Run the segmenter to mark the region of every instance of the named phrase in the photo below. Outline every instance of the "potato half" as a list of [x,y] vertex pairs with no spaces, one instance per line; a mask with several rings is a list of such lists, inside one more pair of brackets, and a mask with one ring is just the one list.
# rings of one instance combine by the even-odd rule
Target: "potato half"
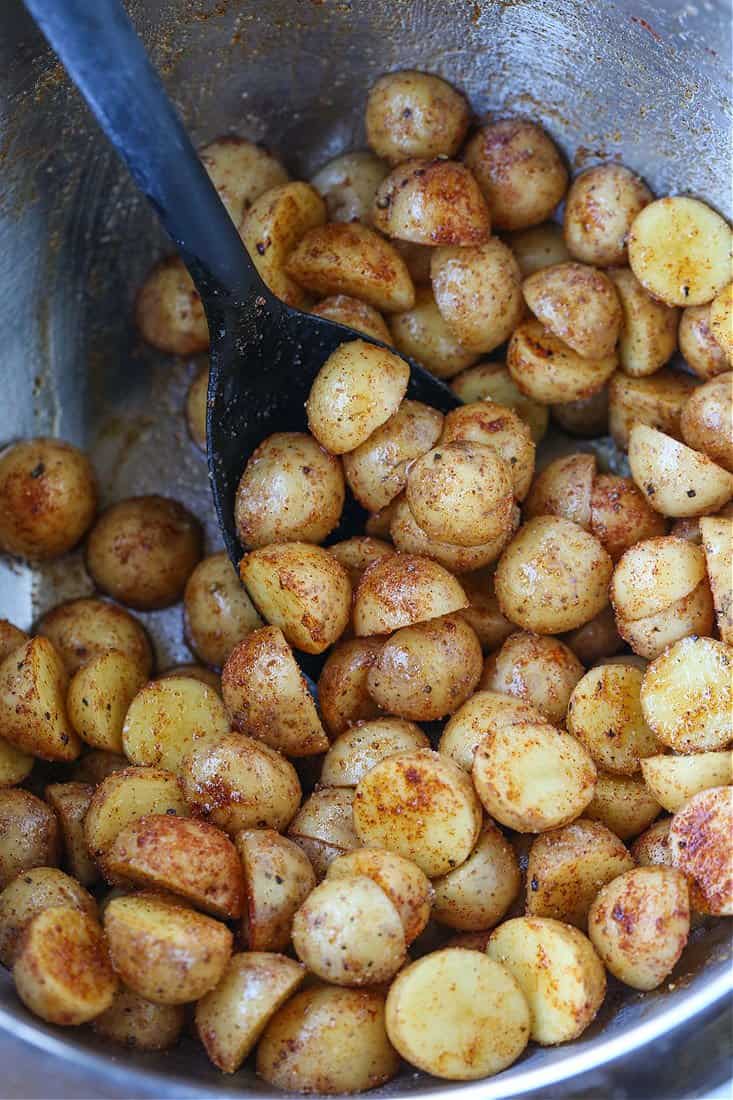
[[66,706],[67,675],[60,657],[51,642],[46,637],[36,636],[7,656],[0,666],[0,727],[3,739],[19,749],[33,756],[52,761],[70,761],[79,756],[82,744],[69,719]]
[[356,590],[353,613],[354,630],[357,636],[366,636],[388,634],[400,628],[448,614],[468,607],[468,601],[459,583],[445,568],[428,558],[410,554],[396,554],[375,562],[366,571]]
[[641,699],[643,674],[639,669],[620,665],[606,665],[589,670],[575,686],[567,708],[567,729],[585,745],[598,767],[612,773],[632,775],[640,770],[642,760],[660,751],[660,745],[654,732],[647,723]]
[[519,390],[528,397],[544,405],[555,405],[590,397],[603,388],[618,366],[617,353],[613,351],[603,357],[584,358],[546,328],[536,318],[519,323],[513,330],[507,352],[507,367]]
[[293,915],[316,885],[314,871],[306,855],[297,844],[271,829],[254,828],[240,831],[235,838],[235,845],[243,865],[245,889],[245,907],[242,932],[251,951],[284,951],[290,943]]
[[94,919],[97,915],[97,905],[92,896],[75,879],[56,868],[46,866],[27,869],[12,880],[0,893],[0,964],[11,969],[20,947],[25,930],[35,915],[45,909],[55,907],[74,908]]
[[229,731],[230,726],[222,700],[214,689],[190,677],[176,676],[147,683],[133,699],[126,714],[122,734],[123,750],[131,763],[164,768],[178,774],[184,759],[193,747],[203,741],[213,743]]
[[733,786],[722,786],[700,792],[692,797],[673,817],[669,834],[669,842],[673,863],[690,881],[692,903],[696,910],[713,915],[733,915],[733,861],[731,857],[731,837],[733,833]]
[[733,663],[733,650],[728,646],[711,638],[687,637],[678,641],[652,662],[645,672],[641,686],[641,705],[646,721],[661,743],[679,752],[702,752],[724,748],[733,738],[733,718],[731,692],[731,667]]
[[702,454],[655,429],[641,424],[634,424],[629,439],[629,463],[634,480],[644,494],[651,507],[667,517],[698,516],[719,510],[733,498],[733,474]]
[[710,751],[687,755],[656,755],[642,761],[642,772],[646,785],[662,806],[671,813],[676,813],[695,795],[710,788],[733,784],[733,754],[729,751]]
[[474,176],[464,164],[443,158],[436,159],[414,158],[402,162],[382,181],[375,194],[372,217],[375,228],[387,236],[417,244],[432,246],[471,246],[485,243],[490,238],[491,222],[489,210],[481,190]]
[[491,819],[486,819],[478,840],[471,854],[463,864],[434,881],[435,897],[432,914],[439,923],[455,929],[474,931],[490,929],[499,923],[519,892],[521,881],[519,866],[514,849]]
[[367,772],[381,760],[388,756],[419,749],[430,749],[430,743],[427,737],[416,723],[400,718],[392,717],[379,717],[368,721],[360,721],[337,737],[326,754],[321,773],[321,782],[324,786],[345,787],[355,787]]

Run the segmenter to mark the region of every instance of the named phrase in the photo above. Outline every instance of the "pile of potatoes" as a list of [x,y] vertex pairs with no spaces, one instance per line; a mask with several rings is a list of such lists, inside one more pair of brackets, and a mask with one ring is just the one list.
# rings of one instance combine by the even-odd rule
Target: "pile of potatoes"
[[[337,156],[308,182],[292,182],[276,157],[238,137],[219,138],[201,157],[265,282],[285,301],[357,330],[325,361],[310,390],[302,431],[271,434],[244,463],[234,514],[244,553],[236,571],[223,552],[204,554],[201,523],[176,501],[156,495],[118,501],[99,514],[93,468],[77,448],[47,438],[14,443],[0,454],[0,549],[33,562],[59,557],[83,541],[86,568],[99,594],[51,609],[30,634],[0,620],[0,959],[30,1011],[59,1026],[89,1024],[105,1039],[141,1050],[167,1050],[189,1029],[218,1069],[234,1074],[250,1055],[268,1085],[308,1093],[360,1092],[391,1080],[402,1062],[447,1080],[479,1079],[507,1068],[531,1042],[551,1046],[578,1038],[603,1008],[607,973],[637,991],[658,988],[674,971],[693,925],[733,913],[731,668],[733,660],[733,463],[730,228],[708,205],[686,197],[655,199],[640,177],[617,163],[597,165],[572,180],[553,140],[534,122],[513,118],[474,127],[466,98],[437,76],[405,71],[380,78],[369,94],[365,123],[370,150]],[[159,351],[190,357],[208,349],[207,321],[187,271],[176,257],[157,264],[136,299],[140,334]],[[193,663],[155,674],[152,645],[135,612],[179,603]],[[535,458],[551,419],[572,436],[610,435],[628,454],[629,477],[608,472],[592,451],[568,447],[550,463]],[[449,381],[461,405],[446,415],[406,396],[410,369],[393,347]],[[206,447],[207,368],[193,380],[184,411],[195,445]],[[324,545],[338,526],[348,492],[367,510],[364,533]],[[293,652],[323,656],[316,695]]]

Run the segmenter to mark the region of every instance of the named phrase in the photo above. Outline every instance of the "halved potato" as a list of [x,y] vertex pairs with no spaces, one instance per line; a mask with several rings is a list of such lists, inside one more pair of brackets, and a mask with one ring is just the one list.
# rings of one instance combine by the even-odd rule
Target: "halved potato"
[[474,442],[492,447],[508,463],[515,498],[521,502],[527,496],[534,472],[535,448],[529,428],[515,411],[485,398],[450,411],[446,416],[440,441],[441,445],[459,441]]
[[696,794],[710,788],[733,784],[733,754],[729,751],[709,751],[690,755],[660,755],[650,757],[642,762],[642,772],[646,785],[662,806],[671,813],[676,813]]
[[468,601],[458,581],[443,567],[430,559],[410,554],[396,554],[377,561],[367,569],[356,590],[353,613],[354,630],[357,636],[389,634],[402,627],[458,611],[468,606]]
[[717,295],[710,306],[710,325],[713,336],[726,355],[729,362],[733,365],[733,282],[729,282]]
[[358,638],[337,643],[327,658],[318,681],[318,700],[324,724],[330,736],[336,737],[355,724],[378,717],[381,713],[381,706],[368,694],[368,673],[376,663],[383,644],[382,639]]
[[75,759],[81,752],[81,741],[70,723],[66,708],[67,675],[60,657],[51,642],[46,637],[36,636],[8,655],[0,666],[0,727],[3,739],[17,748],[34,756],[53,761],[69,761]]
[[618,350],[621,369],[630,376],[641,377],[653,374],[669,361],[677,348],[677,336],[679,317],[679,311],[650,296],[629,268],[616,268],[607,273],[614,284],[622,309],[622,321]]
[[496,362],[483,362],[465,370],[452,381],[451,388],[461,401],[468,403],[486,399],[514,410],[521,419],[529,426],[534,442],[538,443],[546,433],[549,417],[549,411],[545,406],[524,395],[519,389],[504,364]]
[[625,552],[615,568],[611,584],[611,600],[618,616],[631,621],[658,614],[683,597],[693,592],[705,577],[705,559],[701,548],[686,540],[673,535],[643,540]]
[[571,258],[565,242],[562,227],[556,223],[550,221],[540,225],[517,231],[503,234],[503,237],[510,246],[517,260],[523,278],[547,267],[567,261]]
[[294,182],[272,187],[257,198],[245,214],[240,227],[241,237],[260,275],[271,291],[288,304],[300,308],[307,306],[307,298],[300,286],[290,278],[285,265],[289,255],[310,229],[325,225],[327,211],[325,202],[314,188],[305,182]]
[[412,158],[401,162],[382,182],[375,193],[372,216],[374,227],[386,236],[418,244],[433,246],[472,246],[485,243],[490,237],[491,221],[488,207],[476,179],[464,164],[444,158]]
[[395,907],[400,917],[407,946],[424,930],[430,916],[434,893],[428,878],[416,864],[391,851],[377,848],[361,848],[338,857],[329,865],[327,879],[351,878],[355,876],[365,876],[371,879],[383,890]]
[[597,474],[597,458],[592,454],[578,452],[560,456],[552,461],[536,475],[524,506],[525,519],[543,515],[558,515],[570,520],[587,530],[591,528],[591,501],[593,484]]
[[185,419],[190,437],[195,444],[200,450],[205,452],[207,443],[207,435],[206,422],[208,403],[209,367],[207,366],[199,370],[190,383],[187,393],[184,408]]
[[591,666],[614,656],[623,648],[624,643],[617,629],[613,610],[609,605],[586,624],[565,635],[564,641],[586,667]]
[[76,761],[70,773],[70,779],[76,782],[88,783],[96,788],[107,776],[127,768],[130,764],[123,755],[111,753],[101,750],[90,750]]
[[665,535],[667,527],[666,522],[649,504],[632,479],[611,474],[599,474],[594,480],[591,495],[591,529],[614,561],[618,560],[628,548],[645,539]]
[[446,723],[439,744],[439,752],[446,756],[465,771],[471,772],[476,749],[486,735],[496,728],[506,728],[526,722],[542,722],[542,714],[528,702],[503,693],[481,688]]
[[733,645],[733,520],[725,517],[703,517],[700,521],[700,528],[708,575],[714,603],[718,627],[722,640],[729,645]]
[[700,306],[690,306],[683,310],[681,315],[678,336],[680,352],[691,371],[701,379],[708,380],[725,371],[728,365],[728,358],[711,330],[711,311],[713,303]]
[[97,917],[97,905],[93,898],[74,878],[53,867],[38,867],[28,869],[14,878],[0,893],[0,963],[7,968],[11,968],[20,947],[25,930],[35,915],[46,908],[60,907],[77,909],[92,918]]
[[490,929],[499,923],[519,892],[522,880],[515,851],[491,819],[486,819],[476,845],[467,860],[460,866],[434,881],[435,898],[431,915],[440,923],[455,929],[474,931]]
[[617,371],[610,380],[608,387],[609,399],[609,430],[616,444],[624,450],[628,448],[631,429],[638,422],[659,429],[676,438],[680,437],[680,416],[685,403],[696,387],[696,381],[686,373],[664,367],[649,377],[631,377],[622,371]]
[[673,866],[669,837],[672,817],[665,817],[655,822],[636,839],[631,847],[631,853],[639,866]]
[[731,856],[731,838],[733,834],[733,786],[721,786],[697,793],[673,817],[669,834],[669,842],[673,863],[690,881],[691,900],[695,910],[712,915],[733,915],[733,860]]
[[123,751],[122,732],[125,716],[132,700],[148,679],[134,658],[123,652],[111,650],[92,658],[75,673],[70,682],[67,698],[67,709],[70,722],[84,742],[96,748],[119,754]]
[[468,247],[441,247],[434,249],[431,261],[431,279],[433,292],[439,311],[455,337],[466,350],[479,354],[488,353],[508,339],[524,312],[519,267],[510,248],[496,237],[491,237],[486,243]]
[[653,822],[661,811],[662,807],[649,790],[643,780],[634,776],[623,776],[599,771],[592,800],[585,808],[583,816],[601,822],[613,833],[625,841],[637,836]]
[[614,372],[618,364],[617,355],[613,350],[603,357],[584,358],[544,327],[540,321],[533,319],[518,324],[513,330],[507,351],[507,368],[520,391],[537,402],[547,405],[560,404],[589,397],[602,388]]
[[499,606],[494,587],[494,571],[490,566],[474,570],[463,576],[461,582],[469,601],[469,607],[460,613],[474,630],[485,654],[500,647],[516,628],[503,614]]
[[641,688],[641,705],[646,721],[662,743],[679,752],[702,752],[724,748],[733,738],[733,717],[731,691],[731,668],[733,664],[733,649],[711,638],[687,637],[678,641],[653,661],[645,671]]
[[609,381],[598,390],[586,397],[553,405],[551,410],[553,419],[564,431],[577,436],[591,438],[608,434],[609,426]]
[[262,146],[234,134],[227,134],[210,142],[200,150],[200,158],[209,175],[233,222],[237,225],[255,200],[265,192],[288,181],[287,172],[277,158]]
[[133,658],[143,677],[149,678],[153,664],[153,655],[150,641],[143,626],[129,611],[108,601],[95,598],[82,598],[62,603],[44,615],[38,625],[38,633],[49,639],[64,663],[67,673],[71,676],[88,660],[110,650],[118,650]]
[[207,351],[209,346],[209,332],[203,304],[190,275],[181,258],[175,254],[161,260],[152,267],[138,293],[134,308],[136,325],[143,339],[150,345],[167,354],[189,356]]
[[346,152],[330,160],[315,173],[310,182],[325,200],[330,221],[350,223],[356,221],[370,225],[375,192],[389,170],[387,165],[371,152],[362,150]]
[[470,122],[470,107],[464,95],[437,75],[413,70],[405,70],[384,74],[370,87],[365,114],[367,141],[379,155],[394,165],[415,156],[453,156],[459,149]]
[[59,863],[60,851],[60,840],[58,819],[52,809],[43,801],[27,791],[16,788],[0,789],[0,890],[21,873],[35,867],[53,867]]
[[580,356],[594,360],[601,360],[613,354],[619,335],[623,316],[620,301],[614,285],[606,274],[585,264],[567,262],[539,270],[525,280],[521,289],[528,307],[545,328]]
[[313,866],[317,878],[323,878],[330,863],[342,853],[361,847],[361,842],[355,830],[352,809],[354,791],[349,788],[319,788],[305,800],[289,827],[288,834],[307,855]]
[[314,314],[347,326],[362,334],[389,345],[393,342],[391,334],[386,322],[379,311],[367,303],[347,295],[336,294],[324,299],[309,311]]
[[84,822],[95,790],[92,785],[78,782],[53,783],[45,787],[44,798],[56,814],[61,831],[65,856],[65,863],[76,880],[87,887],[93,884],[100,876],[94,861],[89,852],[84,831]]
[[430,286],[418,286],[416,290],[414,306],[410,310],[392,315],[390,323],[392,337],[385,342],[392,342],[403,354],[415,359],[433,374],[440,378],[447,379],[475,363],[479,353],[467,350],[453,334],[439,310]]
[[571,649],[557,638],[516,631],[509,636],[498,651],[487,658],[479,686],[484,690],[503,693],[525,700],[538,710],[547,720],[556,725],[564,722],[571,694],[583,675],[585,670]]
[[124,987],[119,986],[111,1005],[100,1015],[93,1020],[93,1030],[106,1040],[110,1040],[130,1049],[145,1051],[162,1051],[173,1047],[179,1039],[185,1023],[185,1012],[183,1006],[157,1004]]
[[627,259],[627,237],[630,226],[637,214],[653,199],[653,195],[642,179],[623,165],[610,162],[593,167],[581,173],[572,183],[566,199],[564,214],[564,234],[569,249],[575,259],[602,267],[623,264]]
[[636,654],[649,660],[653,660],[679,639],[692,635],[709,635],[713,632],[714,618],[712,597],[708,581],[704,578],[695,589],[658,613],[632,621],[617,613],[616,620],[619,633]]
[[633,775],[639,771],[644,758],[659,752],[660,744],[646,720],[641,699],[643,674],[639,669],[620,665],[606,665],[589,670],[575,686],[567,708],[567,730],[583,743],[600,769],[617,774]]
[[184,630],[189,646],[200,661],[221,668],[235,645],[245,636],[263,625],[261,620],[239,580],[237,573],[225,552],[219,552],[203,559],[196,567],[187,582],[184,594]]
[[733,373],[729,372],[720,375],[701,386],[690,396],[682,411],[680,425],[683,439],[688,446],[704,454],[729,472],[733,471],[733,434],[730,427],[733,422]]
[[123,751],[132,764],[160,767],[179,774],[184,759],[196,744],[213,743],[229,731],[230,726],[222,700],[214,689],[199,681],[185,676],[173,676],[147,683],[133,699],[127,711],[122,730]]
[[19,648],[29,640],[29,635],[25,632],[6,619],[0,617],[0,662],[4,661],[6,657]]
[[149,814],[173,814],[186,817],[188,810],[179,780],[173,773],[161,769],[142,767],[131,767],[112,773],[102,780],[94,793],[85,818],[84,828],[87,845],[92,857],[99,860],[119,833],[140,818]]
[[733,496],[733,474],[709,459],[667,435],[643,424],[634,424],[629,439],[629,460],[632,476],[651,506],[657,511],[668,517],[695,516],[717,511],[729,502]]
[[419,749],[430,749],[430,743],[427,737],[416,723],[400,718],[392,717],[379,717],[369,721],[360,721],[339,735],[326,753],[321,773],[321,782],[324,786],[343,787],[356,787],[365,774],[381,760],[388,756]]
[[271,829],[254,828],[240,831],[234,839],[244,869],[245,907],[242,932],[249,949],[253,951],[283,951],[288,947],[291,937],[292,920],[296,911],[316,885],[315,873],[307,857],[297,844]]
[[374,561],[394,553],[394,549],[388,541],[367,535],[356,535],[328,546],[328,550],[347,571],[354,591],[365,571]]
[[35,760],[34,756],[22,751],[0,737],[0,788],[14,786],[20,783],[29,776],[33,768]]
[[430,558],[454,574],[463,574],[480,569],[496,561],[519,526],[520,520],[520,510],[516,504],[512,507],[509,525],[488,542],[473,546],[463,546],[430,537],[417,522],[406,499],[403,495],[394,501],[389,532],[396,548],[403,553]]

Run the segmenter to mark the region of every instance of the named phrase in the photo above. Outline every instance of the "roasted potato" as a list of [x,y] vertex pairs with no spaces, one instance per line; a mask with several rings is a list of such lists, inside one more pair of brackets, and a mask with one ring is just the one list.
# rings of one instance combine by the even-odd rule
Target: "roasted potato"
[[473,246],[485,243],[491,235],[491,222],[489,210],[481,190],[473,174],[462,163],[446,159],[411,158],[396,166],[379,186],[375,195],[372,218],[375,228],[386,236],[426,246]]
[[689,755],[656,755],[642,761],[642,772],[646,785],[662,806],[671,813],[676,813],[695,795],[710,788],[733,784],[733,754],[729,751],[707,751]]
[[460,613],[474,630],[485,653],[499,648],[503,643],[517,628],[501,612],[494,588],[494,573],[490,566],[473,571],[462,577],[462,584],[469,601],[469,607]]
[[497,537],[479,545],[464,546],[429,537],[416,520],[406,499],[401,497],[395,501],[390,526],[390,532],[395,548],[405,554],[416,555],[433,560],[454,574],[471,573],[493,563],[498,559],[518,527],[520,520],[520,509],[515,503],[510,511],[510,523]]
[[691,306],[683,310],[680,319],[678,333],[679,349],[688,367],[699,378],[706,381],[728,370],[728,358],[711,330],[711,305]]
[[726,371],[694,391],[683,407],[680,420],[680,426],[683,440],[690,447],[704,454],[729,472],[733,472],[733,433],[730,428],[733,423],[733,373]]
[[690,896],[694,908],[704,914],[733,916],[733,862],[731,858],[731,837],[733,833],[733,786],[721,786],[703,791],[693,796],[672,818],[669,835],[669,842],[673,865],[686,876],[690,884]]
[[410,554],[395,554],[373,563],[366,571],[356,590],[353,613],[354,631],[357,636],[387,635],[400,628],[452,613],[467,607],[468,601],[459,583],[446,569],[430,559]]
[[361,842],[355,830],[352,809],[354,790],[347,788],[322,788],[317,790],[305,800],[289,827],[288,834],[308,856],[318,878],[323,878],[331,861],[343,853],[360,847]]
[[367,99],[365,121],[368,142],[378,155],[394,165],[413,157],[426,157],[453,156],[458,150],[467,131],[470,119],[470,109],[466,98],[449,84],[436,75],[412,70],[405,70],[383,75],[373,84]]
[[523,322],[513,329],[507,352],[507,367],[519,390],[528,397],[542,404],[557,405],[590,397],[604,386],[617,367],[617,355],[614,350],[604,357],[595,359],[584,358],[544,327],[540,321],[533,319]]
[[26,929],[35,915],[48,908],[59,907],[76,909],[94,919],[97,915],[97,906],[92,896],[73,878],[56,868],[42,866],[25,870],[14,878],[0,893],[0,963],[7,968],[12,968]]
[[64,861],[70,872],[83,886],[91,886],[99,877],[99,872],[88,849],[84,829],[84,822],[94,791],[93,785],[77,782],[50,783],[45,789],[44,796],[45,800],[55,813],[59,824],[64,852]]
[[360,222],[371,225],[375,192],[389,171],[388,166],[378,157],[367,151],[345,152],[327,162],[312,178],[310,182],[326,202],[329,222]]
[[722,640],[729,645],[733,645],[733,566],[732,562],[733,546],[733,519],[722,517],[704,517],[699,521],[706,561],[706,566],[714,603],[718,627]]
[[553,405],[551,410],[553,419],[563,431],[582,437],[594,437],[608,434],[609,408],[609,385],[607,383],[589,396]]
[[641,706],[645,719],[661,743],[679,752],[706,752],[724,748],[733,738],[731,686],[731,666],[733,662],[733,649],[723,643],[707,637],[688,637],[679,640],[654,660],[645,671],[641,685]]
[[623,648],[624,643],[617,630],[613,610],[609,605],[589,622],[564,636],[563,641],[585,667],[589,667],[606,658],[614,656]]
[[122,753],[122,732],[125,716],[132,700],[147,680],[135,658],[123,652],[112,650],[93,657],[76,672],[70,682],[66,701],[69,720],[73,728],[85,743],[95,748],[118,754]]
[[669,834],[672,817],[665,817],[655,822],[636,839],[631,847],[631,853],[639,866],[672,866],[672,855],[669,842]]
[[522,288],[524,298],[529,308],[545,329],[579,355],[592,361],[602,360],[612,355],[619,335],[623,315],[619,298],[614,285],[604,273],[586,265],[572,262],[568,262],[543,269],[525,279]]
[[696,386],[694,379],[680,371],[663,368],[649,377],[631,377],[622,371],[617,371],[609,383],[609,430],[616,444],[623,449],[627,450],[632,426],[638,422],[663,431],[677,438],[681,435],[680,419],[683,406]]
[[597,475],[597,464],[595,455],[586,453],[572,453],[555,458],[535,477],[524,506],[525,519],[546,515],[556,515],[572,521],[587,530],[591,530],[591,501],[593,485]]
[[620,368],[630,376],[639,377],[653,374],[668,362],[677,348],[678,310],[655,299],[647,292],[628,268],[615,268],[608,273],[615,287],[622,311],[622,319],[618,352]]
[[20,647],[29,640],[29,635],[8,620],[0,618],[0,662]]
[[509,247],[497,238],[491,237],[486,243],[469,247],[455,247],[445,246],[434,249],[431,261],[431,284],[437,307],[451,332],[466,350],[477,354],[488,353],[507,340],[523,315],[524,307],[521,291],[521,277],[518,265]]
[[430,749],[430,742],[416,723],[394,717],[378,717],[371,720],[359,721],[337,737],[325,755],[321,773],[321,783],[327,787],[356,787],[365,774],[380,761],[388,756],[420,749]]
[[112,753],[102,750],[90,750],[77,759],[70,773],[70,777],[73,781],[91,784],[95,789],[107,777],[128,767],[129,763],[123,755]]
[[443,445],[457,441],[473,442],[492,447],[508,464],[515,498],[521,502],[527,496],[534,472],[535,447],[529,428],[514,410],[487,399],[463,405],[446,414],[440,443]]
[[293,915],[316,885],[315,874],[308,858],[296,843],[271,829],[255,828],[241,831],[233,838],[244,870],[245,899],[242,932],[250,951],[284,951],[290,943]]
[[471,403],[481,400],[488,400],[512,409],[529,426],[533,441],[537,444],[546,433],[550,413],[546,407],[523,394],[519,389],[505,366],[501,363],[484,362],[463,371],[451,381],[451,389],[462,402]]
[[324,299],[312,308],[310,312],[354,329],[360,333],[389,345],[393,343],[392,336],[386,322],[379,311],[367,303],[344,294],[337,294]]
[[490,929],[499,923],[519,892],[521,877],[515,852],[496,825],[487,818],[472,853],[463,864],[434,881],[435,898],[431,914],[440,924],[460,930],[475,931]]
[[567,709],[567,729],[583,743],[599,768],[615,774],[632,775],[640,771],[642,759],[660,752],[660,743],[647,722],[641,699],[642,685],[645,676],[639,669],[621,665],[604,665],[588,671],[574,687]]
[[726,355],[729,364],[733,365],[733,282],[729,282],[717,295],[711,304],[709,321],[712,334],[714,338]]
[[190,356],[207,351],[209,346],[209,330],[201,298],[180,256],[174,255],[161,260],[151,269],[137,295],[135,305],[135,323],[143,339],[154,348],[165,353],[180,356]]
[[416,287],[415,304],[410,310],[392,315],[390,323],[391,336],[386,342],[393,343],[402,354],[414,358],[433,374],[440,378],[447,379],[475,363],[478,357],[478,353],[466,349],[454,335],[439,310],[431,288],[427,286]]
[[331,737],[336,737],[354,724],[377,717],[381,712],[381,707],[369,694],[367,683],[369,671],[376,662],[383,643],[381,639],[359,638],[338,643],[332,650],[323,667],[318,683],[319,706],[325,728]]
[[602,823],[622,840],[626,841],[639,835],[654,821],[661,811],[661,806],[647,788],[643,780],[635,776],[623,776],[599,771],[592,799],[585,809],[583,816]]
[[23,782],[30,774],[34,765],[34,756],[19,749],[5,740],[0,739],[0,788],[12,787]]
[[521,274],[524,279],[539,270],[571,259],[564,238],[562,227],[553,221],[511,233],[504,234],[504,238],[511,248],[519,265]]
[[184,759],[193,747],[203,742],[213,743],[229,731],[230,726],[222,700],[213,688],[191,677],[176,676],[150,682],[139,691],[130,704],[124,721],[122,735],[124,753],[131,763],[163,768],[175,773],[180,772]]
[[627,263],[627,240],[630,227],[635,217],[654,197],[641,178],[624,166],[610,162],[593,167],[579,175],[572,183],[566,198],[563,221],[565,242],[574,259],[601,267],[612,267]]
[[428,878],[416,864],[386,849],[362,848],[337,857],[329,866],[327,876],[328,880],[347,879],[346,885],[356,876],[365,876],[373,880],[384,892],[393,904],[401,919],[405,941],[408,946],[425,928],[431,913],[434,892]]
[[240,234],[247,250],[261,277],[271,291],[289,305],[302,309],[308,306],[308,296],[287,271],[286,263],[288,256],[310,230],[325,225],[327,214],[326,203],[315,188],[305,182],[294,182],[272,187],[258,197],[245,214],[240,226]]
[[183,1006],[157,1004],[124,987],[118,987],[111,1005],[91,1022],[96,1035],[128,1048],[147,1052],[168,1050],[177,1043],[185,1024],[185,1011]]
[[236,135],[229,134],[215,139],[200,150],[200,158],[231,218],[235,225],[239,225],[243,215],[260,195],[274,187],[288,181],[288,175],[281,163],[264,147]]
[[509,636],[499,650],[487,658],[479,685],[482,690],[503,693],[525,700],[538,710],[547,720],[556,725],[563,724],[571,695],[584,673],[583,666],[569,647],[557,638],[517,631]]
[[50,640],[61,658],[69,675],[73,675],[87,661],[110,650],[123,652],[134,660],[142,677],[149,678],[154,660],[150,642],[143,626],[128,611],[107,601],[94,598],[81,598],[60,604],[44,615],[39,622],[37,632]]
[[263,626],[262,620],[253,606],[225,552],[220,552],[203,559],[195,568],[187,581],[184,593],[184,611],[185,633],[191,649],[199,659],[210,665],[221,667],[238,642],[248,634]]
[[615,563],[627,549],[641,541],[666,534],[666,524],[664,518],[652,508],[632,479],[611,474],[600,474],[594,478],[591,493],[590,529],[599,540]]
[[616,620],[619,633],[638,655],[649,660],[653,660],[679,639],[692,635],[711,635],[714,623],[714,614],[712,597],[709,583],[704,579],[689,593],[656,614],[634,620],[629,620],[617,615]]
[[508,729],[517,724],[542,722],[542,715],[530,703],[512,696],[481,688],[446,723],[439,744],[439,752],[446,756],[465,771],[471,773],[476,750],[481,741],[495,729]]
[[631,429],[628,452],[632,476],[650,504],[655,510],[668,517],[698,516],[717,511],[729,502],[733,496],[733,474],[698,452],[657,430],[643,424],[635,424]]
[[102,780],[93,795],[84,822],[84,830],[88,849],[94,859],[100,860],[120,832],[145,815],[160,814],[187,816],[188,810],[179,781],[171,772],[151,767],[130,767],[121,771],[117,771]]
[[0,665],[0,728],[4,740],[24,752],[51,761],[71,761],[80,754],[82,744],[70,723],[66,708],[67,675],[60,657],[47,637],[36,636],[9,655]]
[[390,543],[375,537],[357,535],[336,543],[329,545],[327,549],[346,570],[349,576],[354,591],[367,568],[376,560],[394,553],[394,549]]

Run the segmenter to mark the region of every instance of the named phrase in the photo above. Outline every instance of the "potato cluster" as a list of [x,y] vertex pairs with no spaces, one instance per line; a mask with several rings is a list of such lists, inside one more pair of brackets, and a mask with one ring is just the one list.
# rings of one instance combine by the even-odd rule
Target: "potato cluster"
[[[84,539],[85,564],[99,594],[52,608],[30,633],[0,620],[0,957],[28,1009],[60,1027],[90,1023],[100,1037],[146,1052],[171,1048],[188,1025],[220,1071],[234,1074],[251,1054],[267,1086],[323,1095],[358,1092],[387,1083],[407,1064],[446,1080],[480,1079],[510,1066],[528,1046],[572,1042],[592,1023],[605,999],[607,974],[641,992],[664,984],[684,951],[692,921],[733,914],[732,592],[733,494],[730,228],[711,208],[686,197],[656,199],[635,172],[611,162],[570,177],[553,138],[531,121],[507,118],[473,128],[468,100],[438,76],[410,71],[382,76],[367,97],[367,150],[336,156],[308,182],[291,181],[276,156],[237,136],[214,140],[201,158],[267,285],[285,301],[355,330],[323,364],[311,388],[301,430],[273,433],[243,463],[234,516],[244,552],[237,571],[222,552],[204,555],[200,523],[178,502],[159,495],[117,501],[97,516],[94,474],[81,451],[49,439],[14,443],[0,454],[0,549],[33,561],[60,556]],[[156,265],[136,300],[140,334],[159,351],[188,357],[208,349],[202,303],[176,257]],[[197,662],[155,674],[150,638],[130,609],[148,611],[182,602],[182,631]],[[628,454],[630,477],[608,472],[583,445],[535,462],[550,418],[574,436],[610,434]],[[408,397],[409,367],[401,352],[448,380],[461,405],[446,414]],[[207,366],[198,363],[184,411],[195,446],[206,447]],[[367,512],[363,534],[336,535],[348,492]],[[297,653],[320,659],[317,693],[303,674]],[[679,349],[691,371],[669,365]]]

